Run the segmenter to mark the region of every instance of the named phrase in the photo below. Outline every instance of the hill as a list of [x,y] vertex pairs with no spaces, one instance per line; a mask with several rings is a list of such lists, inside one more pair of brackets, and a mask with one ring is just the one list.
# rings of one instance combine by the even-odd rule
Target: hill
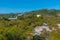
[[[55,10],[55,9],[47,10],[47,9],[41,9],[42,10],[30,11],[30,12],[25,12],[24,14],[21,15],[19,12],[18,14],[0,14],[1,17],[3,17],[3,19],[0,19],[0,40],[60,40],[60,15],[59,15],[60,14],[60,10]],[[11,18],[15,18],[17,16],[17,19],[16,20],[9,20],[5,18],[10,18],[11,17]],[[19,14],[20,14],[20,15]],[[11,16],[12,16],[12,17]]]

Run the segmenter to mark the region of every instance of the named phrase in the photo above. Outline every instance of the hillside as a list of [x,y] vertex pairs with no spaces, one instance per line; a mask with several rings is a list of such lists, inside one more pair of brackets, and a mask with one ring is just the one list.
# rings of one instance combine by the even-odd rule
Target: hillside
[[[24,14],[20,15],[20,13],[18,15],[17,14],[0,14],[0,17],[4,17],[4,18],[0,19],[0,40],[60,40],[60,15],[59,15],[60,14],[60,10],[55,10],[55,9],[47,10],[47,9],[35,10],[35,11],[25,12]],[[14,16],[17,16],[17,19],[14,20],[8,20],[8,18],[10,18],[10,17],[13,18]],[[5,19],[7,17],[7,19]],[[13,17],[10,16],[13,16]],[[3,16],[2,15],[3,15]],[[19,16],[18,15],[19,15]]]

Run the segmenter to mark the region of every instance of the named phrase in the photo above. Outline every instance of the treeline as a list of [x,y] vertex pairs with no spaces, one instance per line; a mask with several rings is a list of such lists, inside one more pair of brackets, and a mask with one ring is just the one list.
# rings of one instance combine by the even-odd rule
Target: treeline
[[39,9],[41,10],[36,10],[28,12],[20,13],[12,13],[4,14],[0,14],[0,17],[9,17],[7,18],[12,17],[14,17],[21,14],[27,15],[30,14],[46,14],[56,16],[60,16],[57,14],[60,14],[60,10],[52,9],[48,10],[50,9]]

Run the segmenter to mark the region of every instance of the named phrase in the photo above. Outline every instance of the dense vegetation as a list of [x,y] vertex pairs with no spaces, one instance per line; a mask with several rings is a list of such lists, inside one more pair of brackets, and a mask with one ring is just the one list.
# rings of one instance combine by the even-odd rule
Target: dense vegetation
[[[2,17],[2,19],[0,19],[0,40],[60,40],[60,29],[58,29],[56,24],[59,23],[60,23],[60,18],[59,20],[60,16],[60,10],[51,9],[53,10],[41,9],[43,10],[38,10],[29,12],[25,12],[25,13],[19,16],[16,15],[18,14],[13,14],[9,15],[11,14],[8,15],[6,14],[2,16],[1,14],[0,17]],[[36,26],[40,26],[44,24],[42,23],[47,23],[48,24],[50,28],[55,27],[57,30],[50,33],[51,32],[46,32],[44,29],[41,35],[33,35],[33,30]],[[12,16],[13,17],[17,16],[17,19],[15,20],[9,20],[8,18]],[[35,16],[37,15],[42,15],[39,17]],[[7,20],[6,18],[7,16]]]

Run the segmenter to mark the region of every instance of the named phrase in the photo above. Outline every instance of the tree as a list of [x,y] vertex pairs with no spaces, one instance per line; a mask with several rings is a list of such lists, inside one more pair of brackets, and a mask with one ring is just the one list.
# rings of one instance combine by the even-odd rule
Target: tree
[[35,35],[34,37],[33,35],[33,40],[45,40],[45,38],[43,37],[38,36],[40,35]]

